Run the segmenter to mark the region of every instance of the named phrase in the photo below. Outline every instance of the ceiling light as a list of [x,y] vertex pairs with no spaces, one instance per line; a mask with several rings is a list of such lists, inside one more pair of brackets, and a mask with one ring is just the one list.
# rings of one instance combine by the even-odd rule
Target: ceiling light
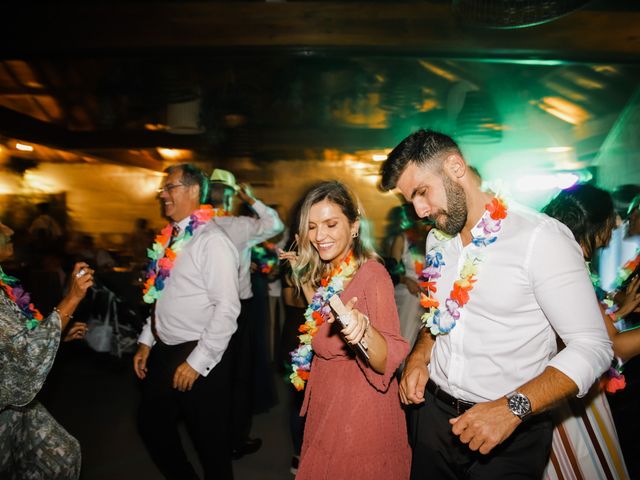
[[191,151],[183,149],[177,149],[158,147],[157,151],[165,160],[172,161],[181,160],[186,159],[191,157]]
[[25,152],[33,152],[34,150],[34,146],[17,142],[16,141],[15,147],[17,150]]

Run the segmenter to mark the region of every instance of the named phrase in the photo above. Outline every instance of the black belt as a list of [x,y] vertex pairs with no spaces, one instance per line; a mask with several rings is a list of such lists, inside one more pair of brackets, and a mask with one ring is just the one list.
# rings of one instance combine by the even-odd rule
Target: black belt
[[451,395],[440,388],[433,380],[429,379],[426,386],[427,391],[431,393],[434,397],[442,402],[446,405],[454,409],[459,414],[463,413],[475,405],[475,403],[462,400],[456,398]]

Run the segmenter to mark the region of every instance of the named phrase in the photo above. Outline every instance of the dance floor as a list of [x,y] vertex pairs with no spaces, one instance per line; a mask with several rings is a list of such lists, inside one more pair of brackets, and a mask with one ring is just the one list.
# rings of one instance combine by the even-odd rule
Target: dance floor
[[[80,441],[82,449],[82,480],[162,480],[162,477],[150,459],[137,433],[135,420],[139,397],[137,382],[132,371],[130,355],[120,361],[106,354],[95,353],[81,344],[63,346],[45,386],[39,397],[42,402],[65,428]],[[276,379],[279,403],[267,413],[255,416],[252,435],[262,438],[264,443],[259,451],[234,462],[235,480],[292,480],[294,476],[289,473],[292,450],[287,423],[287,387],[281,379]],[[197,465],[194,449],[189,445],[188,454]]]

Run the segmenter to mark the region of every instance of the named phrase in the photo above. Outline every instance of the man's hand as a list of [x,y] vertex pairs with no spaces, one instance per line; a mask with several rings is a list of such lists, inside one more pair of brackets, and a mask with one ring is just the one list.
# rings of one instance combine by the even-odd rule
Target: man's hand
[[449,420],[453,426],[452,432],[459,437],[460,441],[468,445],[470,449],[486,455],[495,447],[508,438],[522,421],[508,409],[507,400],[503,397],[497,400],[490,402],[478,403],[460,416]]
[[420,288],[417,282],[414,280],[410,278],[406,277],[404,277],[403,282],[411,294],[416,295],[420,292]]
[[176,369],[173,380],[173,388],[174,388],[182,392],[189,391],[191,390],[194,383],[200,375],[197,371],[196,371],[185,361]]
[[136,376],[140,379],[144,379],[146,377],[147,367],[146,369],[147,360],[151,349],[152,348],[144,344],[140,343],[137,351],[133,358],[133,365]]
[[425,388],[429,377],[427,365],[424,360],[423,355],[419,355],[412,353],[407,359],[400,383],[399,391],[401,402],[406,405],[423,403],[425,399],[424,396]]

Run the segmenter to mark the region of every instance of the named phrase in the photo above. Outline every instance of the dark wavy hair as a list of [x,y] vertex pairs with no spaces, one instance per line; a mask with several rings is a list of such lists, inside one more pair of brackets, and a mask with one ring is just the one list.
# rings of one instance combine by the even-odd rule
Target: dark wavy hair
[[541,210],[546,214],[565,224],[572,232],[576,240],[582,246],[586,258],[589,260],[598,246],[598,240],[603,238],[615,227],[616,215],[612,198],[609,192],[589,184],[578,184],[571,188],[560,192]]
[[170,174],[177,170],[182,171],[182,182],[185,186],[198,185],[200,190],[200,202],[201,204],[206,202],[208,198],[209,186],[209,182],[207,176],[199,168],[192,164],[184,163],[182,164],[177,164],[167,167],[164,171],[165,173]]
[[380,171],[381,179],[379,187],[381,191],[389,191],[395,187],[399,178],[410,162],[420,165],[440,166],[445,157],[449,154],[454,153],[462,155],[458,146],[452,138],[444,134],[431,130],[421,129],[408,136],[390,152]]

